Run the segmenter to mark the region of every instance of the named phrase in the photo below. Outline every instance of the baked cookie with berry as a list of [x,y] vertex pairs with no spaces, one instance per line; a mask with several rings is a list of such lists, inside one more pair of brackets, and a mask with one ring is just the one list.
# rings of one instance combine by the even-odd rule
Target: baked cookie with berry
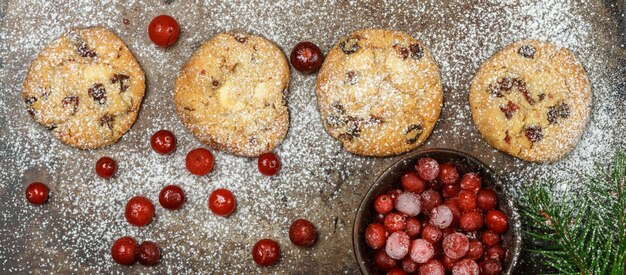
[[92,149],[102,147],[116,142],[133,124],[140,108],[145,89],[145,78],[144,73],[132,54],[122,40],[109,30],[98,27],[71,30],[52,42],[43,49],[31,64],[24,82],[22,96],[29,114],[39,123],[48,129],[64,143],[82,149]]
[[583,68],[570,50],[558,47],[550,43],[536,40],[525,40],[511,44],[490,58],[482,65],[471,83],[470,96],[470,104],[473,120],[478,130],[491,146],[521,159],[533,162],[552,162],[563,158],[573,149],[583,133],[590,115],[592,94],[589,81]]
[[254,157],[272,150],[281,143],[287,132],[289,124],[289,113],[285,99],[290,73],[286,58],[280,49],[271,42],[259,36],[243,33],[221,33],[202,45],[182,68],[176,82],[174,96],[175,108],[182,122],[191,133],[203,142],[215,149],[241,156]]
[[379,29],[365,29],[356,31],[341,39],[329,52],[318,76],[316,86],[317,101],[323,124],[327,132],[334,138],[339,140],[348,152],[365,156],[385,156],[396,155],[416,148],[426,140],[432,131],[440,114],[442,106],[442,84],[439,70],[430,52],[422,42],[403,32]]

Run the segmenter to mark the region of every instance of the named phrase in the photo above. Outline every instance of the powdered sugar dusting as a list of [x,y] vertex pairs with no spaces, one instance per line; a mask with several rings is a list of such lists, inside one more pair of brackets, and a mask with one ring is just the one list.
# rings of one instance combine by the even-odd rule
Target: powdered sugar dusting
[[[185,153],[202,145],[186,131],[176,116],[171,102],[175,78],[180,68],[203,41],[222,31],[242,30],[263,36],[274,42],[286,53],[299,41],[311,40],[326,53],[338,39],[357,29],[371,27],[398,29],[424,41],[440,68],[444,87],[444,108],[435,130],[424,146],[453,148],[472,153],[510,181],[510,191],[534,178],[553,177],[564,183],[578,184],[576,177],[591,170],[593,161],[607,161],[615,148],[626,146],[624,119],[626,53],[623,48],[616,8],[598,1],[475,1],[432,1],[378,1],[369,3],[344,1],[226,1],[203,5],[181,1],[111,1],[96,3],[58,3],[46,1],[20,1],[0,3],[0,112],[0,273],[33,271],[62,273],[79,272],[91,273],[146,272],[156,273],[251,272],[357,273],[358,268],[352,255],[351,232],[352,220],[362,196],[378,174],[396,158],[362,158],[347,153],[323,130],[314,95],[315,77],[292,72],[288,102],[292,123],[286,138],[276,151],[283,163],[283,170],[275,177],[264,177],[257,170],[255,160],[215,152],[216,170],[204,177],[193,176],[184,169]],[[587,71],[594,95],[591,121],[577,148],[563,161],[546,165],[530,164],[502,154],[489,147],[472,125],[468,101],[469,82],[482,62],[509,43],[525,38],[544,39],[572,50]],[[128,46],[146,73],[147,89],[137,122],[119,142],[100,150],[82,151],[63,145],[28,116],[20,96],[22,83],[29,64],[44,46],[72,27],[102,26],[114,31]],[[146,228],[132,227],[123,218],[123,206],[134,195],[145,195],[157,204],[158,191],[167,184],[178,184],[185,190],[188,200],[181,211],[168,211],[157,205],[156,219]],[[156,242],[164,252],[162,262],[156,267],[120,267],[110,259],[109,251],[114,239],[124,235]],[[181,38],[172,48],[164,50],[153,45],[146,34],[147,25],[153,17],[163,13],[175,16],[181,27]],[[256,267],[249,252],[257,239],[276,238],[284,252],[278,266],[267,269]],[[318,244],[307,250],[290,245],[287,232],[292,221],[300,217],[309,218],[319,229]],[[227,219],[210,214],[207,205],[208,194],[218,186],[232,190],[238,201],[237,211]],[[169,129],[178,137],[178,147],[172,155],[162,156],[152,151],[148,143],[150,135],[160,129]],[[28,205],[23,194],[26,184],[35,180],[46,182],[51,190],[51,200],[41,208]],[[110,156],[118,161],[119,173],[109,181],[97,178],[92,168],[100,156]]]

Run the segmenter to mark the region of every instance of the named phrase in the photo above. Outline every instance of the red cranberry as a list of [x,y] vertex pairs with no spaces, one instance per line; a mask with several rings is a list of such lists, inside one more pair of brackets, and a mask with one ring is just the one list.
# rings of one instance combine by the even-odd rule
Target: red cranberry
[[460,184],[462,189],[465,190],[476,192],[481,188],[481,180],[480,176],[476,173],[467,173],[461,178],[461,182]]
[[442,204],[442,198],[440,194],[436,191],[431,189],[426,191],[422,193],[421,198],[421,206],[424,210],[422,212],[426,213],[430,213],[434,208]]
[[470,240],[469,245],[469,249],[465,257],[469,259],[476,260],[480,259],[483,255],[484,251],[484,247],[482,243],[480,241],[476,240]]
[[43,183],[39,182],[34,182],[29,184],[25,192],[27,200],[32,204],[37,205],[41,205],[45,203],[48,199],[49,197],[49,190],[47,186]]
[[185,196],[183,190],[179,186],[173,185],[169,185],[164,187],[161,191],[159,195],[159,202],[161,206],[167,209],[172,210],[180,209],[185,201]]
[[409,237],[404,231],[398,231],[393,233],[388,237],[386,242],[385,251],[389,257],[394,259],[399,260],[403,259],[407,254],[409,250],[410,243],[411,241]]
[[130,265],[134,264],[137,258],[137,250],[138,250],[136,241],[130,237],[126,236],[118,239],[113,244],[111,249],[111,253],[113,260],[119,264],[126,265]]
[[324,57],[319,47],[314,44],[310,42],[300,42],[291,50],[290,60],[295,69],[301,72],[306,74],[315,72],[321,67]]
[[170,16],[166,15],[159,15],[153,19],[150,23],[148,27],[148,31],[150,39],[157,45],[163,47],[168,47],[174,44],[177,40],[179,36],[179,27],[175,19]]
[[455,184],[458,180],[459,179],[459,175],[457,170],[455,166],[449,163],[444,163],[439,166],[439,173],[437,178],[440,183],[444,185],[451,185]]
[[419,264],[414,261],[409,257],[405,257],[402,261],[401,263],[403,270],[409,273],[413,273],[417,271],[419,267]]
[[455,259],[451,258],[444,254],[441,257],[441,262],[445,269],[448,270],[452,270],[452,269],[454,265],[459,259]]
[[421,237],[422,235],[422,239],[434,244],[438,243],[442,240],[443,236],[443,234],[441,230],[435,226],[428,224],[423,227]]
[[455,259],[459,259],[465,256],[469,248],[469,241],[465,234],[459,233],[454,233],[447,236],[443,241],[443,250],[446,256]]
[[415,218],[413,217],[409,217],[406,219],[405,226],[405,231],[410,238],[414,238],[418,236],[420,234],[421,230],[421,222]]
[[455,264],[452,270],[452,275],[479,275],[480,269],[477,263],[474,261],[470,259],[465,259],[461,260]]
[[493,232],[489,230],[485,231],[481,234],[481,240],[484,244],[488,246],[492,246],[500,243],[500,235]]
[[145,266],[154,266],[159,262],[160,258],[160,251],[157,245],[150,241],[145,241],[140,244],[139,248],[138,259],[139,263]]
[[385,249],[377,250],[374,256],[374,262],[376,267],[380,270],[384,272],[386,272],[390,270],[396,266],[397,265],[397,261],[396,260],[389,257],[384,250]]
[[494,209],[497,204],[497,195],[493,190],[486,188],[482,189],[477,193],[476,198],[476,203],[478,207],[482,210],[487,211]]
[[388,271],[387,275],[407,275],[408,273],[401,268],[399,267],[395,267]]
[[108,157],[101,157],[97,162],[95,167],[97,175],[103,178],[107,179],[111,177],[115,174],[117,170],[117,166],[116,162],[112,159]]
[[425,263],[434,257],[436,253],[433,244],[423,239],[417,239],[412,242],[410,249],[410,256],[412,260],[418,263]]
[[470,211],[475,209],[476,207],[476,199],[473,191],[463,190],[462,189],[459,193],[458,198],[458,203],[460,207],[463,211]]
[[454,199],[450,199],[445,202],[445,205],[448,206],[448,207],[452,213],[453,217],[452,225],[457,225],[460,219],[461,215],[461,210],[458,204],[458,200],[456,198]]
[[312,223],[307,220],[303,219],[299,219],[294,221],[291,226],[289,230],[289,237],[292,243],[298,246],[304,247],[308,247],[312,245],[316,242],[318,235],[316,227]]
[[137,196],[132,198],[127,202],[125,210],[125,216],[127,221],[131,224],[138,226],[143,226],[147,225],[151,222],[154,215],[155,208],[151,201],[147,198],[142,196]]
[[383,248],[385,246],[387,237],[387,233],[384,226],[379,223],[372,223],[366,227],[365,233],[365,237],[366,243],[370,248],[375,249]]
[[468,232],[480,230],[483,226],[483,218],[482,214],[478,211],[476,210],[472,210],[461,215],[460,222],[460,226],[463,230]]
[[453,185],[443,185],[442,189],[443,197],[446,198],[452,198],[458,196],[458,195],[461,190],[460,186],[458,185]]
[[490,210],[487,214],[485,218],[485,222],[488,229],[489,229],[495,233],[501,234],[505,232],[508,228],[508,219],[507,217],[502,211],[498,210]]
[[260,239],[254,246],[252,250],[252,255],[254,260],[258,265],[265,266],[270,266],[276,264],[278,261],[281,253],[280,249],[280,245],[275,241],[270,239]]
[[176,146],[176,139],[174,135],[170,131],[166,130],[159,130],[152,135],[151,140],[151,146],[153,150],[160,154],[164,155],[173,152]]
[[233,213],[236,207],[236,201],[234,196],[231,191],[224,189],[215,189],[210,195],[208,202],[209,207],[212,212],[217,215],[222,216],[228,216]]
[[272,152],[268,152],[263,154],[259,156],[258,161],[258,168],[259,170],[263,175],[270,176],[277,174],[281,167],[281,163],[277,156],[273,153]]
[[420,266],[419,271],[419,275],[443,275],[445,274],[445,270],[443,265],[437,260],[433,259],[424,264]]
[[374,207],[377,212],[381,214],[386,214],[390,213],[393,209],[394,205],[394,202],[390,195],[386,194],[382,194],[377,196],[374,203]]
[[420,194],[424,191],[427,185],[427,183],[421,178],[419,176],[416,172],[413,171],[405,173],[401,179],[401,184],[405,191]]
[[210,151],[203,148],[197,148],[192,150],[187,154],[186,159],[186,167],[193,175],[203,176],[207,174],[212,171],[214,164],[214,158]]
[[384,222],[385,227],[388,232],[404,231],[406,224],[406,216],[403,215],[395,212],[392,212],[385,217]]
[[426,157],[428,158],[424,158],[420,159],[416,165],[416,169],[418,173],[421,178],[427,181],[431,181],[436,179],[439,173],[439,165],[436,160]]
[[492,259],[496,260],[500,262],[503,262],[506,256],[506,249],[501,246],[502,245],[497,244],[488,248],[485,254],[485,258],[488,259]]
[[430,214],[430,224],[434,225],[440,228],[441,229],[448,228],[452,223],[453,219],[453,215],[451,210],[445,205],[440,205],[433,209]]
[[494,259],[488,259],[486,260],[480,264],[481,270],[481,274],[488,275],[498,275],[502,274],[502,267],[499,261],[498,261]]

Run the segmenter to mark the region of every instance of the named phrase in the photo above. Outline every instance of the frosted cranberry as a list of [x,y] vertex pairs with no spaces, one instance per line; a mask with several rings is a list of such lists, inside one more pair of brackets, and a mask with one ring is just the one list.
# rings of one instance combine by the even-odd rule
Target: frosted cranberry
[[290,56],[290,60],[295,69],[303,73],[312,73],[318,70],[321,66],[322,62],[324,58],[323,54],[317,45],[310,42],[305,41],[297,44],[292,50]]
[[421,212],[421,207],[420,196],[414,193],[408,192],[403,192],[396,198],[395,203],[395,208],[400,212],[405,214],[409,216],[416,216]]
[[390,195],[386,194],[382,194],[377,196],[374,203],[374,207],[377,212],[381,214],[386,214],[390,213],[393,209],[394,205],[394,202]]
[[48,199],[49,197],[49,190],[47,186],[43,183],[39,182],[33,182],[28,185],[26,190],[25,193],[27,200],[32,204],[37,205],[41,205],[45,203]]
[[405,257],[401,262],[401,265],[403,270],[408,273],[412,273],[417,272],[418,268],[419,268],[419,264],[414,261],[408,256],[409,257]]
[[431,189],[426,191],[422,193],[421,198],[421,207],[425,213],[430,213],[430,211],[436,207],[442,204],[442,198],[440,194],[436,191]]
[[394,203],[396,199],[402,192],[403,194],[403,191],[399,189],[393,189],[389,191],[388,190],[388,195],[390,195],[390,196],[394,201]]
[[458,204],[458,200],[455,198],[456,199],[451,199],[446,201],[445,204],[450,210],[452,212],[453,218],[452,225],[455,225],[459,223],[459,220],[461,216],[461,210]]
[[434,244],[438,243],[442,240],[443,236],[442,232],[439,228],[429,224],[423,227],[421,237],[425,240],[429,242]]
[[387,275],[407,275],[407,272],[402,269],[403,268],[397,267],[395,267],[393,268],[387,272]]
[[500,243],[500,235],[493,232],[494,231],[486,230],[488,231],[484,231],[481,235],[481,240],[484,244],[488,246],[492,246]]
[[152,135],[151,140],[151,146],[153,150],[160,154],[164,155],[173,152],[176,146],[176,139],[172,132],[165,130],[159,130]]
[[421,178],[419,176],[416,172],[412,171],[410,171],[403,175],[401,179],[401,184],[404,190],[408,192],[414,192],[412,193],[420,194],[426,189],[427,183]]
[[460,185],[463,190],[466,190],[476,192],[481,188],[481,180],[480,176],[476,173],[466,173],[461,179]]
[[252,253],[253,259],[258,265],[265,266],[270,266],[275,264],[278,262],[281,253],[280,246],[276,241],[269,239],[261,239],[253,246]]
[[453,218],[453,215],[450,209],[445,205],[440,205],[435,208],[431,211],[430,220],[430,224],[434,225],[442,229],[445,228],[449,227],[452,222]]
[[442,188],[443,197],[446,198],[452,198],[458,196],[458,195],[461,190],[460,186],[458,185],[443,185]]
[[456,263],[452,269],[452,274],[455,275],[479,275],[480,270],[478,264],[474,261],[470,259],[463,259]]
[[179,26],[175,19],[170,16],[166,15],[159,15],[153,19],[150,23],[148,27],[148,31],[150,39],[157,45],[163,47],[168,47],[175,43],[179,36]]
[[157,245],[154,243],[150,241],[146,241],[140,244],[139,248],[138,259],[139,263],[145,266],[151,266],[155,265],[159,262],[160,258],[160,251]]
[[161,191],[159,195],[159,202],[161,206],[167,209],[172,210],[180,209],[185,201],[185,196],[183,190],[179,186],[173,185],[169,185],[164,187]]
[[387,231],[390,232],[402,231],[405,229],[406,223],[406,217],[396,212],[392,212],[385,217],[384,224]]
[[460,233],[453,233],[444,238],[443,243],[443,250],[446,255],[451,258],[455,259],[459,259],[465,256],[469,248],[469,240],[464,234]]
[[137,258],[137,250],[138,250],[136,241],[130,237],[126,236],[118,239],[113,244],[111,249],[111,253],[113,260],[119,264],[124,265],[130,265],[134,264]]
[[461,215],[459,224],[462,229],[469,232],[474,231],[480,230],[483,226],[483,217],[481,213],[477,210],[472,210]]
[[475,209],[476,207],[476,200],[475,195],[473,191],[463,190],[462,189],[459,193],[458,198],[458,203],[460,207],[463,211],[470,211]]
[[376,267],[380,270],[384,272],[386,272],[390,270],[396,266],[397,265],[397,261],[396,260],[389,257],[383,249],[381,249],[376,252],[374,256],[374,262]]
[[96,166],[95,168],[97,175],[103,178],[107,179],[111,177],[115,174],[117,170],[117,166],[116,162],[112,159],[108,157],[102,157],[96,162]]
[[148,198],[141,196],[135,196],[128,201],[126,205],[125,212],[125,216],[127,221],[131,224],[137,226],[143,226],[147,225],[152,221],[154,214],[155,209],[153,204]]
[[480,259],[483,256],[484,252],[484,247],[482,243],[480,241],[476,240],[470,240],[469,244],[469,248],[467,254],[464,256],[469,259],[476,260]]
[[437,161],[431,158],[426,157],[428,158],[423,158],[419,160],[415,167],[417,171],[419,176],[423,179],[427,181],[431,181],[436,179],[439,174],[439,165]]
[[414,217],[410,217],[406,219],[405,226],[405,231],[410,238],[414,238],[418,236],[420,234],[421,230],[421,222],[415,218]]
[[480,264],[481,270],[481,274],[484,275],[497,275],[502,274],[502,267],[499,261],[498,261],[494,259],[487,259]]
[[444,254],[444,255],[441,256],[441,262],[442,264],[446,270],[452,270],[452,269],[454,265],[459,259],[454,259],[449,257]]
[[502,245],[497,244],[488,248],[485,254],[485,258],[488,259],[492,259],[496,260],[500,262],[503,262],[506,256],[506,249],[501,246]]
[[446,163],[439,165],[439,173],[437,179],[441,184],[446,185],[451,185],[455,184],[458,180],[459,179],[459,175],[457,170],[455,166],[449,163]]
[[387,237],[387,233],[384,226],[379,223],[372,223],[367,226],[365,232],[365,237],[366,243],[369,247],[373,249],[377,249],[381,248],[385,245]]
[[213,191],[210,195],[208,202],[209,209],[215,214],[224,217],[228,216],[233,213],[236,207],[236,201],[234,196],[230,190],[220,188]]
[[419,271],[419,275],[443,275],[445,274],[445,270],[443,265],[437,260],[433,259],[424,264],[420,266]]
[[259,156],[258,161],[258,168],[259,170],[263,175],[270,176],[277,174],[281,167],[281,163],[277,156],[273,153],[269,152],[263,154]]
[[476,203],[478,207],[482,210],[487,211],[494,209],[497,204],[497,195],[493,190],[486,188],[482,189],[477,193],[476,198]]
[[410,258],[417,263],[425,263],[435,256],[435,249],[431,243],[422,239],[417,239],[412,242],[410,249]]
[[214,158],[210,151],[203,148],[197,148],[192,150],[187,154],[186,159],[186,167],[188,171],[195,175],[202,176],[207,174],[212,171],[214,164]]
[[399,260],[403,259],[408,253],[409,247],[411,241],[409,237],[406,233],[402,231],[398,231],[393,233],[388,237],[386,242],[385,251],[389,257],[394,259]]
[[312,223],[307,220],[303,219],[299,219],[294,221],[290,227],[289,232],[289,237],[292,243],[298,246],[304,247],[308,247],[312,245],[316,242],[318,235],[316,227]]
[[507,231],[508,227],[508,219],[507,217],[502,211],[498,210],[490,210],[486,215],[485,219],[485,223],[488,229],[494,232],[495,233],[501,234]]

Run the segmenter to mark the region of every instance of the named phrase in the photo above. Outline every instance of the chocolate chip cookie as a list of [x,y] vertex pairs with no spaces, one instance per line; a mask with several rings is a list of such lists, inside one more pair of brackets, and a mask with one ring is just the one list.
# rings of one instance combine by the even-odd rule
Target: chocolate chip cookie
[[289,113],[285,99],[290,75],[288,62],[282,51],[271,42],[259,36],[243,33],[221,33],[202,45],[182,68],[176,82],[174,101],[177,113],[188,130],[203,142],[215,149],[225,151],[239,156],[254,157],[272,150],[281,143],[287,132],[289,124]]
[[104,28],[94,27],[95,28],[73,29],[46,46],[31,64],[23,86],[22,96],[29,114],[39,123],[44,126],[64,143],[82,149],[90,149],[102,147],[114,143],[129,130],[136,118],[145,90],[145,79],[143,71],[123,41],[110,31]]
[[317,78],[316,92],[318,105],[323,123],[327,132],[342,143],[346,150],[355,154],[367,156],[386,156],[399,154],[416,148],[426,140],[432,131],[441,111],[442,103],[442,86],[439,70],[430,52],[422,42],[403,32],[378,29],[365,29],[356,31],[341,39],[330,51]]
[[584,70],[571,51],[546,42],[535,40],[526,40],[511,44],[493,56],[483,64],[472,81],[470,95],[470,104],[473,120],[477,128],[490,145],[513,156],[532,162],[552,162],[563,158],[573,149],[583,133],[589,118],[592,97],[590,85]]

